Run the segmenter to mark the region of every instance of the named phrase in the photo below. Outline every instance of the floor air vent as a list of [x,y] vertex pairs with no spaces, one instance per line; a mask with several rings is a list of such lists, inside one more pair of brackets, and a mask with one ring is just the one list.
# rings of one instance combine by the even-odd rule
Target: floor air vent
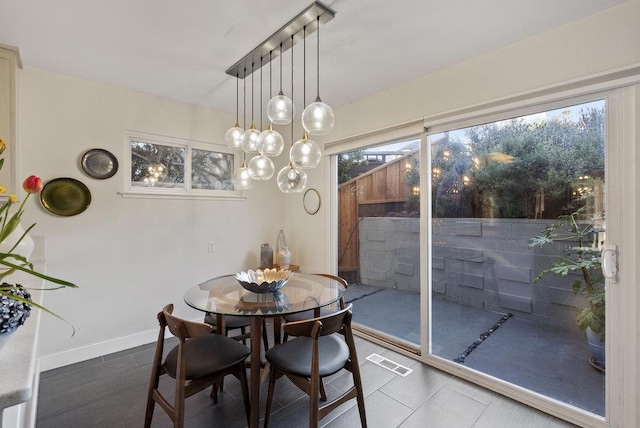
[[367,360],[399,375],[405,377],[410,374],[412,370],[393,361],[374,353],[366,357]]

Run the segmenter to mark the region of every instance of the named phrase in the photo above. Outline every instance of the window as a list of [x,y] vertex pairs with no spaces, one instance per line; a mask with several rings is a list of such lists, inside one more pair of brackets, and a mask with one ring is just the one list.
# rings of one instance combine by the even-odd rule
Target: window
[[225,146],[138,133],[128,133],[126,141],[129,158],[130,174],[126,177],[124,196],[140,196],[180,198],[227,198],[240,196],[235,190],[232,181],[236,160],[233,152]]

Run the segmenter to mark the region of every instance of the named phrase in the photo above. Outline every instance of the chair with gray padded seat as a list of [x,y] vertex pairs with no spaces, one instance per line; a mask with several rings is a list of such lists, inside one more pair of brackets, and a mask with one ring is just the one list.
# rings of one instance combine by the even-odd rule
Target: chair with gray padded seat
[[[247,422],[249,422],[250,404],[245,362],[250,353],[249,348],[235,340],[219,334],[212,334],[213,328],[207,324],[185,320],[172,315],[174,304],[168,304],[157,316],[160,327],[152,369],[147,401],[145,420],[145,428],[150,428],[156,402],[165,411],[173,422],[174,427],[184,427],[185,399],[211,386],[211,396],[217,404],[218,385],[224,377],[231,374],[240,380]],[[172,403],[163,395],[159,388],[160,376],[166,374],[175,380],[175,396]],[[164,361],[162,361],[165,341],[165,333],[167,326],[173,335],[179,339],[179,343],[169,351]]]
[[[364,403],[364,395],[353,334],[351,328],[352,304],[345,308],[326,316],[300,321],[285,323],[284,332],[297,337],[273,347],[265,353],[265,357],[270,366],[270,375],[264,422],[264,427],[267,428],[270,416],[270,410],[277,378],[285,375],[298,387],[310,396],[309,411],[309,427],[317,427],[320,420],[337,407],[351,399],[356,398],[362,427],[367,427]],[[320,406],[320,388],[323,378],[333,375],[344,368],[352,373],[353,386]]]

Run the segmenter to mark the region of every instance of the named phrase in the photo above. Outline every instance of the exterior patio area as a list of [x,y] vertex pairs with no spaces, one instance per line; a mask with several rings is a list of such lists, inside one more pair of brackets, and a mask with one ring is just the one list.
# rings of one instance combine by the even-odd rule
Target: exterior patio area
[[[440,297],[432,299],[432,355],[456,362],[464,366],[598,415],[605,415],[605,375],[589,363],[589,350],[583,333],[573,329],[540,323],[515,313],[490,311],[453,302]],[[354,322],[367,327],[415,344],[420,345],[420,296],[416,292],[376,286],[358,284],[349,286],[347,290],[347,301],[353,303]]]

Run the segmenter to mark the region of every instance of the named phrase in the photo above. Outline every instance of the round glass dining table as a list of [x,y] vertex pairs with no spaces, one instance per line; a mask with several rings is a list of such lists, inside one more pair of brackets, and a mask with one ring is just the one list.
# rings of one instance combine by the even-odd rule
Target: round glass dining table
[[189,289],[184,296],[184,301],[192,308],[217,315],[217,332],[223,334],[223,315],[250,316],[250,396],[251,400],[250,419],[250,427],[258,427],[259,419],[259,405],[261,358],[260,354],[263,320],[268,317],[274,317],[274,335],[276,344],[280,342],[280,316],[313,309],[319,314],[319,308],[337,302],[344,294],[345,286],[338,280],[322,275],[299,273],[295,272],[282,289],[275,292],[257,293],[244,289],[233,275],[216,277]]

